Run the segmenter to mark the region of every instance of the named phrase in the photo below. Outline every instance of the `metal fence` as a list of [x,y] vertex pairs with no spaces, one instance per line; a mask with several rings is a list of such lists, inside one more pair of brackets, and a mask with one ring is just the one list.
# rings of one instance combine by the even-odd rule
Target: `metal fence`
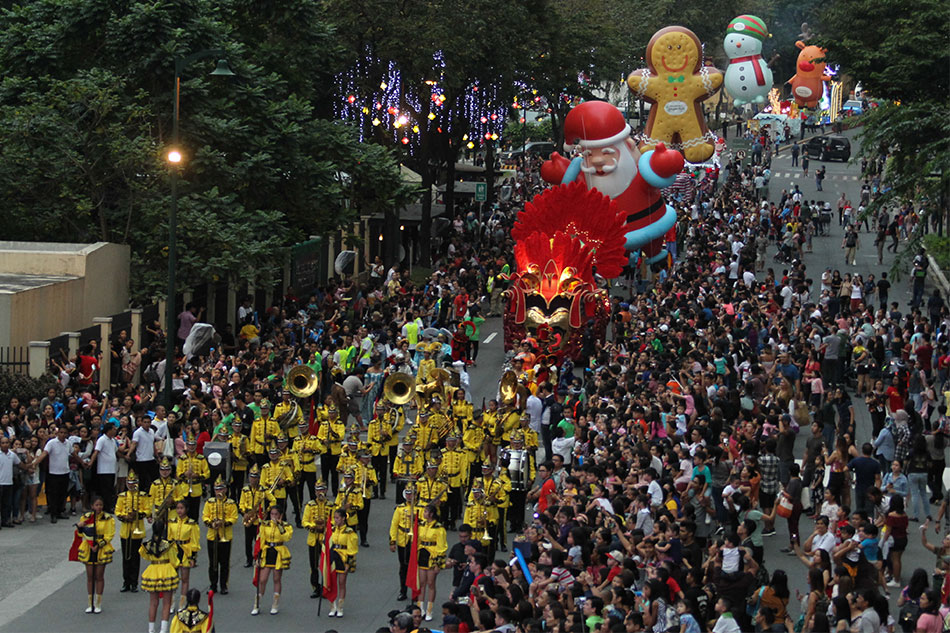
[[0,371],[9,373],[25,375],[29,373],[29,355],[27,347],[0,347]]

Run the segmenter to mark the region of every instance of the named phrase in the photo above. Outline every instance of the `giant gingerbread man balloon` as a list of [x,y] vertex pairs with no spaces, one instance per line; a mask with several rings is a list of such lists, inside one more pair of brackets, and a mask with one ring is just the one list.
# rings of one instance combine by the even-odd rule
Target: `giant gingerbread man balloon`
[[722,71],[703,64],[702,46],[696,35],[688,29],[678,26],[669,26],[654,34],[647,46],[646,57],[648,67],[631,73],[626,82],[634,94],[649,101],[652,105],[645,129],[645,138],[640,150],[650,150],[660,143],[681,150],[687,160],[694,163],[706,160],[714,154],[715,136],[708,130],[702,111],[701,102],[716,93],[722,84]]

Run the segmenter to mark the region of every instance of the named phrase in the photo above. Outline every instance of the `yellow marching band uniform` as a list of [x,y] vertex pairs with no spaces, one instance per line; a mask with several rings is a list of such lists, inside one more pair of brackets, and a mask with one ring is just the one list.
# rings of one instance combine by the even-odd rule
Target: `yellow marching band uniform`
[[[194,568],[201,548],[201,522],[205,525],[210,556],[218,552],[209,575],[226,592],[233,526],[241,519],[245,543],[245,568],[257,564],[275,569],[288,569],[292,557],[287,546],[294,529],[286,522],[274,523],[266,513],[275,504],[286,517],[288,494],[295,506],[298,526],[307,530],[313,597],[320,595],[318,565],[327,523],[335,508],[345,511],[347,529],[333,532],[331,544],[345,570],[353,572],[358,545],[365,545],[370,500],[385,497],[387,478],[397,482],[397,504],[391,521],[390,546],[399,553],[401,594],[405,592],[405,571],[415,515],[420,517],[420,544],[425,550],[420,568],[437,568],[445,563],[445,526],[453,530],[460,521],[472,526],[475,537],[492,551],[499,538],[504,549],[504,519],[512,487],[506,470],[496,471],[499,447],[507,447],[515,436],[531,454],[538,445],[537,433],[530,430],[522,413],[524,398],[503,398],[500,408],[494,400],[482,411],[476,412],[461,388],[450,386],[450,373],[435,366],[430,349],[421,361],[411,396],[397,403],[388,396],[378,401],[363,443],[356,434],[344,440],[346,429],[334,404],[317,407],[314,417],[320,423],[315,434],[298,409],[290,424],[280,420],[294,410],[287,398],[273,409],[264,400],[247,436],[243,434],[238,417],[226,437],[231,449],[232,480],[215,483],[231,494],[208,499],[200,516],[198,510],[211,474],[207,458],[196,453],[195,437],[186,437],[186,453],[179,458],[175,469],[166,457],[148,491],[138,491],[134,470],[128,475],[128,490],[118,495],[115,516],[100,514],[93,522],[88,513],[82,517],[78,559],[87,564],[106,564],[112,560],[111,539],[118,519],[123,555],[123,591],[136,591],[141,557],[150,563],[140,579],[145,591],[172,591],[179,586],[178,567]],[[180,631],[198,631],[207,620],[195,604],[182,608],[183,618],[172,623]],[[145,518],[166,522],[166,533],[145,541]],[[426,525],[421,510],[430,503],[437,509],[439,520]],[[343,482],[332,500],[327,496],[330,473]],[[407,420],[405,404],[417,409],[414,425]],[[184,500],[188,516],[180,519],[174,506]],[[323,478],[319,478],[316,457],[321,456]],[[255,561],[255,542],[261,545]]]

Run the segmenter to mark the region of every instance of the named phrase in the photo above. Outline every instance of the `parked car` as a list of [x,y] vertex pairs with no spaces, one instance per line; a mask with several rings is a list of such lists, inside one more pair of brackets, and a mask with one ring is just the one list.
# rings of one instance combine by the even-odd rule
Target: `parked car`
[[847,100],[843,105],[840,112],[845,116],[858,116],[864,113],[864,109],[862,101],[855,99]]
[[822,161],[840,160],[846,162],[850,159],[851,151],[851,147],[849,139],[843,136],[830,135],[828,136],[817,136],[808,140],[805,146],[805,154],[810,158],[815,158]]

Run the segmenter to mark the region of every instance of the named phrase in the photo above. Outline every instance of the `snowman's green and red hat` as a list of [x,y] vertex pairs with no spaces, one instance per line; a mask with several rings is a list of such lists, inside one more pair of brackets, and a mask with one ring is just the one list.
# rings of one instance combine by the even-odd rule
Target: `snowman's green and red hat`
[[729,24],[727,29],[727,33],[731,33],[750,36],[762,41],[768,37],[768,32],[764,22],[758,17],[751,15],[740,15],[732,20]]

